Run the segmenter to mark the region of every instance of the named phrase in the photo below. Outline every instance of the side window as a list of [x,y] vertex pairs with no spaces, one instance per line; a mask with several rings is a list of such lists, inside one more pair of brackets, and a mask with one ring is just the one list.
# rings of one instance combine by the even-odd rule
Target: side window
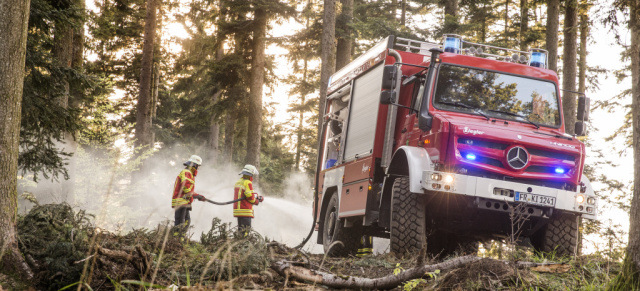
[[414,82],[413,87],[412,99],[411,108],[416,109],[414,110],[419,111],[420,104],[424,94],[425,81],[425,77],[423,74],[418,81]]

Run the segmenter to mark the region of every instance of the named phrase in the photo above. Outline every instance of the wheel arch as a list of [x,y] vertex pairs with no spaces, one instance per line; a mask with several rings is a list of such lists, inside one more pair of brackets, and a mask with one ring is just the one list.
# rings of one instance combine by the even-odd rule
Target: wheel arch
[[411,192],[418,193],[423,193],[421,185],[422,175],[424,171],[433,169],[433,167],[430,156],[424,148],[406,146],[402,146],[396,150],[386,171],[386,176],[384,180],[380,205],[379,225],[383,227],[390,227],[392,187],[396,177],[405,176],[409,177],[410,188]]

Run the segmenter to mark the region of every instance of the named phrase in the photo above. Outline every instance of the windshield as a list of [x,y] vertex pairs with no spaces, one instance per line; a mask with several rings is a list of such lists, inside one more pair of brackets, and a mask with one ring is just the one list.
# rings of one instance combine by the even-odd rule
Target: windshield
[[435,95],[433,102],[437,109],[468,112],[476,114],[483,112],[488,115],[504,119],[533,122],[540,125],[555,127],[561,125],[557,94],[555,84],[551,82],[527,78],[470,68],[447,65],[443,64],[440,68]]

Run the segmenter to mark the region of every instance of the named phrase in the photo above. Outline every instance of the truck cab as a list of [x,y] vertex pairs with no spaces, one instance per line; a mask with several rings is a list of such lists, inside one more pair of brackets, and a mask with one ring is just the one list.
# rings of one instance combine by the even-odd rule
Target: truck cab
[[[322,136],[323,144],[319,159],[317,217],[318,241],[331,256],[354,253],[363,236],[388,237],[392,252],[400,254],[416,252],[425,247],[430,254],[445,254],[457,251],[472,251],[479,241],[504,238],[532,245],[536,250],[568,255],[576,252],[580,218],[597,219],[597,199],[587,178],[583,176],[585,145],[576,137],[585,133],[590,101],[583,95],[578,97],[577,124],[566,125],[563,119],[561,93],[556,72],[546,69],[546,51],[537,49],[526,52],[467,42],[457,35],[445,35],[442,45],[390,36],[332,76],[329,86]],[[575,127],[577,136],[565,134],[565,126]],[[331,245],[340,240],[342,245]]]

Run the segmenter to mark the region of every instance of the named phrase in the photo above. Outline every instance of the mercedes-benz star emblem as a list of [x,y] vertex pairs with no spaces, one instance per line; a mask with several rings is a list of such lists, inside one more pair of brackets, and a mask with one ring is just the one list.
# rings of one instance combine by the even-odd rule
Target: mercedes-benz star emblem
[[519,170],[523,168],[527,165],[528,161],[528,154],[525,149],[519,146],[518,146],[511,148],[507,153],[507,161],[510,167],[511,167],[516,170]]

